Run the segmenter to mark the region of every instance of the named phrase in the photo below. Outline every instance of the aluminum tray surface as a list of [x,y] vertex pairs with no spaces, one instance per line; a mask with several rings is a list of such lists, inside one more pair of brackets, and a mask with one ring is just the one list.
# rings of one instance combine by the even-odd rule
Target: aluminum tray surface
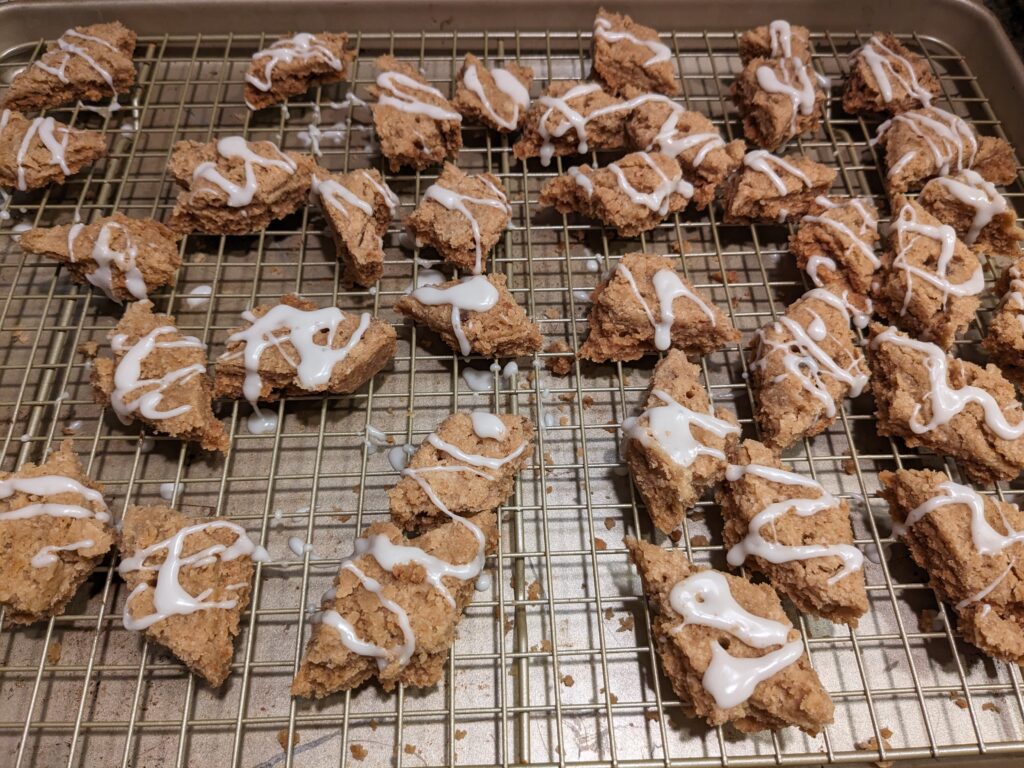
[[[4,420],[2,468],[11,471],[69,435],[120,515],[127,504],[168,502],[190,514],[227,514],[265,543],[274,560],[260,568],[228,682],[217,693],[188,675],[178,662],[120,626],[125,590],[109,561],[94,574],[64,615],[44,625],[0,631],[0,764],[18,766],[176,766],[709,765],[786,765],[934,757],[1024,754],[1024,685],[1019,668],[988,659],[955,637],[950,618],[891,533],[885,505],[874,498],[880,469],[944,465],[941,459],[876,436],[870,395],[849,402],[829,432],[786,453],[790,463],[851,501],[857,542],[865,550],[871,608],[856,631],[793,613],[815,666],[836,704],[835,723],[814,739],[792,729],[745,738],[686,718],[655,662],[646,606],[622,543],[626,533],[658,540],[617,458],[616,427],[641,404],[654,361],[628,366],[575,365],[568,378],[553,377],[538,359],[521,359],[513,376],[491,373],[488,360],[456,358],[397,316],[392,307],[423,267],[400,244],[401,224],[437,173],[384,174],[402,203],[388,236],[385,275],[375,292],[344,289],[323,218],[313,206],[252,237],[187,237],[177,284],[155,300],[218,354],[241,309],[290,291],[394,322],[401,340],[394,363],[357,395],[282,401],[278,431],[261,437],[247,434],[247,404],[219,403],[233,443],[228,458],[196,455],[174,440],[145,437],[93,403],[86,346],[104,341],[120,310],[48,263],[24,257],[16,242],[18,230],[110,214],[166,217],[176,192],[165,166],[174,141],[240,134],[302,150],[314,125],[323,131],[321,164],[332,169],[384,168],[365,106],[375,55],[390,51],[421,68],[446,93],[463,55],[472,50],[492,64],[515,59],[535,69],[534,95],[551,80],[584,77],[589,72],[587,33],[357,34],[353,83],[316,89],[283,107],[250,114],[241,100],[243,76],[250,54],[268,39],[250,35],[144,35],[138,42],[139,82],[126,109],[109,116],[74,107],[54,111],[60,118],[107,133],[110,157],[63,186],[6,200],[0,230],[0,405]],[[308,613],[364,525],[387,516],[386,495],[397,474],[367,433],[381,429],[395,445],[416,444],[453,410],[477,408],[524,413],[539,425],[537,449],[503,511],[501,545],[491,564],[493,581],[467,610],[442,683],[432,690],[385,693],[372,685],[315,705],[289,699],[288,686],[308,634]],[[515,212],[492,261],[550,341],[561,339],[575,350],[585,336],[588,292],[620,255],[639,248],[670,255],[748,337],[809,287],[786,251],[787,226],[721,226],[719,208],[676,216],[637,241],[537,206],[539,188],[564,165],[518,164],[506,139],[467,124],[460,166],[500,176]],[[876,123],[843,115],[837,104],[848,55],[865,36],[814,28],[815,68],[833,78],[829,116],[821,130],[792,147],[839,168],[835,195],[870,196],[885,210],[878,155],[869,143]],[[684,82],[683,104],[709,115],[730,139],[740,130],[726,87],[739,67],[735,33],[694,32],[662,26]],[[906,44],[925,55],[942,83],[942,103],[991,135],[1003,129],[985,94],[1001,84],[980,81],[953,47],[934,37],[904,33]],[[741,345],[703,358],[704,379],[716,402],[736,410],[747,435],[755,435]],[[696,561],[724,566],[719,511],[708,501],[684,522],[679,543]],[[44,41],[34,40],[2,54],[0,84],[39,55]],[[996,297],[989,294],[959,353],[973,358]],[[487,391],[474,392],[463,376],[467,367],[487,379]],[[314,549],[298,558],[287,545],[294,535]],[[212,286],[210,301],[192,301],[200,285]],[[1007,193],[1019,206],[1020,180]],[[1002,265],[985,266],[990,284]]]

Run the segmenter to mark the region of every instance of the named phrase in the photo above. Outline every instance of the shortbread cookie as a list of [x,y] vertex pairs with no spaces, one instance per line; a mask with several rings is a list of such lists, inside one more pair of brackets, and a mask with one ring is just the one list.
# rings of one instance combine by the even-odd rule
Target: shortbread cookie
[[881,473],[882,493],[889,505],[895,534],[906,544],[915,562],[928,573],[930,585],[939,599],[952,605],[958,617],[958,628],[964,639],[994,658],[1020,665],[1024,662],[1024,577],[1020,565],[1024,557],[1024,516],[1017,505],[978,492],[967,486],[952,482],[944,472],[901,470]]
[[144,300],[158,288],[173,284],[181,261],[178,245],[179,236],[167,227],[151,219],[131,219],[119,213],[98,219],[87,225],[82,223],[30,230],[20,235],[19,244],[24,251],[52,259],[65,267],[76,283],[93,285],[114,301]]
[[797,220],[804,215],[822,213],[822,206],[816,202],[818,197],[827,195],[837,173],[835,169],[816,162],[802,155],[775,156],[764,150],[754,150],[744,156],[742,166],[723,184],[724,221],[730,225],[754,222],[780,223]]
[[751,60],[737,76],[730,88],[731,95],[743,120],[744,137],[756,146],[775,151],[795,137],[816,131],[820,125],[827,96],[819,83],[819,77],[808,62],[797,57],[781,58],[758,58]]
[[106,155],[105,137],[99,132],[73,129],[51,117],[28,118],[16,111],[5,109],[0,114],[0,186],[23,191],[45,187],[51,184],[62,184],[71,176]]
[[848,505],[845,500],[836,498],[811,478],[790,471],[770,448],[754,440],[745,440],[732,455],[726,478],[717,495],[723,518],[723,539],[728,551],[727,562],[734,567],[746,565],[766,575],[775,589],[787,597],[802,611],[856,627],[859,619],[868,609],[863,570],[864,554],[855,546]]
[[516,475],[532,458],[535,427],[527,418],[517,415],[475,412],[451,414],[420,445],[402,472],[402,478],[388,493],[392,520],[400,527],[409,531],[444,523],[448,512],[463,517],[494,510],[510,497]]
[[934,178],[924,184],[917,202],[941,223],[952,226],[961,240],[978,253],[1016,257],[1024,240],[1024,230],[1016,225],[1016,211],[991,183],[974,170],[966,169],[956,174]]
[[115,536],[108,507],[102,495],[102,486],[88,478],[70,442],[66,440],[39,465],[27,463],[14,473],[0,473],[0,584],[0,604],[9,623],[28,624],[61,614],[94,569],[114,544]]
[[529,91],[533,78],[533,69],[510,62],[501,67],[487,68],[473,53],[467,53],[462,66],[456,78],[457,85],[453,103],[457,111],[466,119],[486,126],[501,133],[509,133],[519,129],[525,120],[530,101]]
[[123,623],[126,630],[144,632],[148,639],[166,648],[193,672],[215,687],[222,685],[230,673],[234,639],[240,631],[240,617],[248,605],[255,561],[269,561],[265,549],[252,541],[241,526],[222,517],[192,518],[162,506],[142,507],[130,506],[124,516],[120,548],[123,556],[117,570],[130,588],[123,607]]
[[868,371],[850,328],[851,316],[847,306],[840,298],[822,288],[814,288],[788,307],[784,315],[760,329],[751,342],[750,376],[755,395],[755,416],[766,443],[776,450],[783,450],[799,440],[820,434],[836,421],[844,398],[859,396],[869,381]]
[[419,204],[405,222],[406,226],[415,236],[417,243],[436,249],[444,261],[463,271],[479,274],[485,271],[487,256],[509,223],[511,211],[504,188],[497,176],[489,173],[470,175],[451,164],[446,163],[437,181],[426,189]]
[[997,289],[1001,295],[1000,303],[990,319],[986,335],[981,344],[1006,375],[1019,383],[1024,382],[1024,256],[1007,267],[1002,274],[997,284]]
[[670,48],[660,41],[658,31],[635,22],[630,16],[613,13],[600,8],[594,21],[592,44],[593,75],[604,83],[610,92],[630,97],[641,93],[656,92],[672,96],[678,94],[681,89],[676,73],[677,62]]
[[118,325],[109,335],[113,357],[96,357],[91,377],[97,403],[110,406],[124,424],[137,419],[159,433],[200,444],[206,450],[228,451],[229,441],[222,423],[213,415],[211,387],[206,371],[206,346],[200,339],[182,334],[175,326],[173,316],[154,313],[151,301],[139,301],[129,305]]
[[797,57],[806,62],[811,62],[811,53],[810,32],[805,26],[793,25],[784,20],[774,20],[769,24],[745,31],[739,36],[739,55],[744,65],[757,58],[786,58]]
[[293,696],[317,699],[354,688],[374,678],[389,693],[399,684],[419,688],[435,686],[444,674],[445,664],[465,608],[472,600],[475,582],[482,573],[485,555],[493,551],[497,538],[495,513],[485,512],[468,519],[454,519],[416,538],[406,539],[398,527],[388,521],[370,525],[356,541],[354,553],[344,561],[332,586],[322,597],[321,610],[312,617],[313,630],[290,690]]
[[375,60],[379,75],[369,92],[378,100],[372,106],[373,119],[382,154],[388,159],[391,171],[396,172],[405,165],[418,170],[455,158],[462,146],[461,127],[462,117],[444,95],[430,84],[414,67],[391,56],[382,56]]
[[981,265],[975,253],[957,238],[954,230],[933,217],[916,201],[897,195],[892,199],[893,219],[888,237],[888,246],[882,257],[882,263],[872,296],[877,311],[892,324],[920,339],[934,342],[946,350],[950,347],[957,336],[967,328],[980,304],[979,297],[984,288],[984,277]]
[[136,42],[136,33],[116,21],[107,23],[76,27],[66,30],[60,38],[47,46],[46,52],[37,60],[14,76],[4,96],[1,106],[24,111],[31,111],[47,109],[78,100],[95,102],[111,98],[116,105],[117,96],[128,92],[136,82],[136,72],[132,58]]
[[348,81],[349,68],[355,57],[355,52],[347,48],[348,34],[323,32],[318,34],[302,33],[280,38],[266,48],[253,54],[250,67],[245,77],[245,102],[250,109],[258,110],[286,100],[290,97],[303,94],[313,86]]
[[655,527],[667,534],[681,523],[687,511],[697,503],[705,491],[725,478],[727,455],[737,443],[740,429],[735,417],[724,408],[712,409],[710,398],[700,382],[700,368],[687,360],[683,352],[673,349],[656,365],[645,410],[638,416],[626,419],[622,425],[625,461]]
[[246,324],[229,332],[224,352],[216,361],[213,397],[246,398],[252,403],[275,401],[282,396],[316,394],[347,394],[357,390],[385,366],[396,352],[396,334],[391,326],[367,313],[359,315],[344,312],[335,306],[321,307],[292,293],[275,304],[262,304],[242,314]]
[[711,299],[695,289],[686,277],[676,271],[674,261],[665,257],[642,253],[624,255],[612,271],[592,292],[588,322],[589,333],[580,350],[580,357],[596,362],[637,360],[644,356],[673,348],[692,354],[707,354],[739,339],[740,335]]
[[488,357],[516,357],[533,354],[541,348],[541,333],[536,323],[532,322],[507,289],[505,275],[492,273],[420,287],[398,301],[394,307],[398,312],[437,333],[449,347],[465,357],[473,353]]
[[685,209],[694,192],[693,185],[683,178],[682,170],[673,158],[660,153],[634,152],[601,168],[593,168],[586,164],[568,169],[568,173],[548,180],[541,189],[539,200],[541,205],[553,206],[561,213],[576,212],[614,228],[620,237],[635,237],[654,228],[669,216]]
[[327,174],[319,171],[315,171],[312,185],[335,238],[337,256],[344,266],[344,277],[347,282],[364,287],[373,286],[383,275],[384,252],[382,239],[392,219],[399,202],[397,197],[386,184],[376,169],[362,169],[346,173]]
[[767,584],[756,585],[740,577],[693,565],[681,550],[669,550],[627,536],[626,545],[641,577],[652,615],[652,629],[663,670],[684,707],[714,726],[730,723],[743,733],[793,726],[813,735],[833,721],[834,705],[811,666],[800,633],[792,626],[775,592]]
[[939,82],[923,57],[910,51],[890,33],[877,32],[852,55],[850,71],[846,81],[842,99],[842,107],[848,114],[897,113],[929,106],[940,93]]
[[1024,413],[1013,386],[995,365],[980,366],[953,358],[936,345],[908,337],[895,328],[874,325],[868,351],[876,407],[877,429],[880,435],[902,437],[909,448],[925,447],[942,456],[953,458],[964,473],[977,483],[1015,479],[1024,467]]

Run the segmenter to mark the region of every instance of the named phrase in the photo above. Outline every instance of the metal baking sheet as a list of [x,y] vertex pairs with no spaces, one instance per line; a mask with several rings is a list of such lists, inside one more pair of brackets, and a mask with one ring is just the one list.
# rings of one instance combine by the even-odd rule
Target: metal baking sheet
[[[5,471],[39,458],[68,432],[119,513],[127,504],[169,501],[191,514],[228,514],[262,539],[275,561],[262,567],[228,681],[218,693],[192,679],[175,660],[120,627],[125,589],[107,562],[62,616],[44,625],[0,632],[0,764],[19,766],[217,766],[786,765],[941,757],[958,766],[979,756],[1003,756],[1009,766],[1024,752],[1024,681],[1018,668],[989,660],[955,638],[945,613],[890,533],[885,508],[873,497],[881,469],[940,465],[941,461],[875,435],[870,396],[848,404],[832,430],[786,454],[793,465],[853,501],[857,543],[865,549],[871,609],[856,631],[792,614],[807,639],[813,663],[836,702],[836,722],[816,739],[792,730],[744,738],[686,719],[654,661],[646,607],[621,542],[624,535],[656,536],[617,459],[615,428],[641,404],[653,364],[575,368],[567,378],[552,377],[538,360],[523,359],[510,379],[491,374],[489,392],[473,392],[461,373],[466,365],[487,375],[489,361],[457,359],[399,319],[392,307],[420,268],[399,245],[400,222],[388,233],[385,275],[375,293],[343,288],[322,216],[312,207],[255,237],[187,237],[178,282],[156,301],[218,354],[241,309],[292,290],[351,311],[371,311],[399,328],[399,351],[393,364],[363,391],[349,397],[288,399],[276,434],[256,437],[246,433],[247,404],[220,403],[233,443],[228,459],[191,454],[175,441],[146,438],[93,404],[84,344],[103,341],[119,310],[48,264],[24,258],[15,241],[18,229],[110,214],[165,217],[175,197],[165,166],[173,141],[239,133],[301,150],[311,122],[327,132],[321,164],[334,170],[382,165],[366,109],[345,95],[367,98],[375,54],[391,51],[423,68],[435,85],[448,92],[462,56],[471,50],[493,64],[513,58],[536,69],[535,95],[550,80],[586,76],[592,4],[351,3],[193,3],[13,3],[0,6],[0,87],[68,25],[116,17],[139,31],[139,82],[129,108],[109,116],[69,107],[53,114],[109,134],[110,156],[63,187],[14,197],[0,226],[0,406]],[[485,407],[527,414],[540,426],[537,450],[506,507],[492,586],[469,607],[441,686],[386,694],[372,685],[317,705],[290,700],[286,691],[308,632],[304,619],[361,527],[388,514],[385,492],[397,479],[385,453],[366,441],[368,426],[383,430],[398,444],[417,443],[453,410]],[[561,339],[575,350],[586,334],[586,295],[619,255],[641,248],[670,255],[749,335],[807,288],[785,249],[787,227],[720,227],[717,212],[682,214],[637,241],[537,207],[539,186],[560,168],[516,163],[508,140],[467,125],[460,166],[501,176],[515,214],[492,262],[550,340]],[[836,105],[847,55],[874,28],[892,29],[929,59],[943,86],[942,105],[973,121],[980,131],[1024,141],[1018,108],[1022,71],[991,19],[966,2],[934,3],[778,3],[770,12],[812,27],[818,70],[834,78],[829,120],[798,148],[840,169],[835,194],[883,197],[877,154],[867,145],[875,124],[843,116]],[[726,90],[735,70],[737,32],[770,18],[760,3],[646,3],[620,6],[659,28],[677,55],[687,106],[705,113],[732,139],[740,127]],[[312,90],[309,96],[252,116],[242,103],[242,77],[251,53],[272,37],[297,28],[347,28],[359,49],[352,83]],[[716,401],[733,408],[753,436],[742,352],[739,346],[703,358],[705,381]],[[708,501],[684,525],[680,543],[695,560],[723,566],[719,511]],[[437,174],[386,174],[407,215]],[[959,353],[970,358],[996,299],[989,295]],[[315,545],[309,559],[296,558],[286,543],[294,535]],[[190,307],[190,291],[211,284],[211,301]],[[856,748],[892,730],[881,752]],[[1018,208],[1024,189],[1019,180],[1007,193]],[[1001,265],[988,264],[990,283]]]

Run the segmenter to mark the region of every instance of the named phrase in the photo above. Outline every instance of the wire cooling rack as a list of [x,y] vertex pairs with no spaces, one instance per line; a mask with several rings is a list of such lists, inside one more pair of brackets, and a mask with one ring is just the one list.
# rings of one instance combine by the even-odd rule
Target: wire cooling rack
[[[243,107],[242,83],[249,56],[267,37],[141,37],[132,106],[112,115],[66,108],[57,116],[107,133],[110,156],[63,187],[5,200],[0,228],[0,411],[4,415],[3,470],[37,459],[68,434],[119,515],[127,504],[168,502],[195,516],[217,512],[242,523],[269,548],[274,561],[260,567],[228,682],[219,692],[197,683],[180,664],[120,626],[125,590],[109,562],[97,570],[64,615],[45,624],[0,631],[0,751],[5,765],[201,766],[682,765],[784,765],[1024,753],[1024,681],[1018,668],[990,660],[955,638],[949,615],[891,535],[884,506],[873,498],[880,469],[942,464],[875,435],[870,395],[847,404],[833,429],[789,452],[787,459],[851,501],[858,545],[865,549],[870,610],[856,631],[795,614],[815,667],[836,703],[836,722],[815,739],[789,730],[745,738],[686,718],[655,662],[646,606],[621,541],[626,533],[656,537],[617,458],[615,427],[641,404],[653,364],[575,367],[564,379],[542,369],[549,354],[519,361],[519,372],[507,378],[489,371],[489,361],[459,359],[398,318],[392,308],[422,267],[400,245],[401,223],[437,173],[384,175],[403,201],[388,236],[385,274],[375,292],[344,289],[321,214],[311,207],[253,237],[187,237],[177,284],[155,300],[186,331],[208,341],[212,360],[242,309],[291,291],[353,311],[370,311],[399,328],[399,350],[392,366],[354,396],[282,400],[277,432],[254,437],[245,430],[246,404],[219,403],[232,440],[229,457],[204,456],[122,425],[92,402],[87,352],[115,324],[120,310],[94,292],[74,285],[52,264],[21,255],[17,230],[110,214],[165,217],[176,193],[165,167],[173,142],[239,133],[304,150],[311,122],[323,131],[321,164],[332,169],[383,167],[366,109],[339,84],[254,115]],[[536,451],[505,508],[492,585],[468,609],[440,686],[385,694],[373,685],[314,705],[289,699],[288,688],[309,630],[305,619],[362,526],[387,517],[386,491],[398,477],[367,431],[383,430],[395,444],[417,443],[452,411],[484,407],[527,414],[540,426]],[[506,139],[467,124],[460,166],[498,174],[508,190],[514,216],[491,261],[550,340],[578,349],[586,329],[587,293],[620,255],[636,249],[677,255],[679,265],[747,334],[777,315],[808,286],[785,251],[786,226],[721,226],[719,208],[676,216],[637,241],[537,206],[540,185],[564,166],[518,165]],[[423,68],[436,86],[449,93],[463,54],[472,50],[492,64],[514,58],[536,69],[535,96],[549,80],[586,76],[590,34],[357,35],[352,92],[366,99],[376,54],[391,51]],[[834,194],[871,196],[885,211],[873,123],[843,116],[836,105],[847,56],[865,33],[815,33],[815,67],[833,78],[829,120],[798,148],[840,169]],[[733,34],[673,33],[665,39],[675,50],[687,107],[707,113],[730,139],[740,134],[726,88],[739,65]],[[942,85],[942,102],[985,132],[1000,135],[1001,127],[968,63],[939,39],[906,35],[908,45],[927,56]],[[747,435],[755,435],[741,346],[704,357],[703,374],[715,401],[735,409]],[[718,509],[706,501],[685,521],[677,542],[694,560],[724,566]],[[0,84],[40,54],[41,40],[0,54]],[[971,357],[995,299],[989,295],[959,352]],[[490,390],[474,393],[461,373],[467,365],[489,378]],[[295,535],[314,550],[296,557],[286,542]],[[200,284],[213,286],[209,302],[189,301]],[[1017,205],[1024,191],[1019,179],[1008,193]]]

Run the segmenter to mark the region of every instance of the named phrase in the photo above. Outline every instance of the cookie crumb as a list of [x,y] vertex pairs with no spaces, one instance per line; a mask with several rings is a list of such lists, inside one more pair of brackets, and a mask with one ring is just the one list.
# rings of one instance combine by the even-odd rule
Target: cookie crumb
[[702,534],[698,534],[690,537],[690,545],[693,547],[699,547],[708,546],[710,542],[709,541],[708,537]]
[[633,631],[635,623],[632,615],[628,615],[619,619],[619,625],[616,631],[619,632]]
[[588,409],[592,407],[594,403],[594,398],[590,395],[585,395],[582,400],[582,404],[584,409]]
[[998,713],[1002,711],[995,703],[991,702],[985,702],[982,706],[982,711],[990,711]]
[[568,375],[572,368],[574,358],[567,343],[561,340],[556,340],[549,343],[543,350],[548,353],[568,353],[568,354],[545,358],[544,365],[553,375],[560,376],[564,376]]
[[[288,750],[288,728],[283,728],[277,732],[277,740],[283,752]],[[298,731],[294,732],[293,733],[291,742],[293,747],[299,744],[300,739]]]
[[464,739],[467,734],[466,730],[457,729],[454,734],[454,738],[456,741],[460,741]]
[[404,744],[404,752],[407,754],[412,755],[416,754],[417,750],[416,746],[412,744]]
[[60,641],[54,640],[49,644],[47,651],[47,660],[50,665],[57,665],[61,659],[62,651],[62,645]]
[[954,703],[961,709],[967,709],[969,705],[967,701],[963,697],[959,696],[957,692],[951,690],[948,694],[949,699]]
[[533,601],[541,599],[542,595],[542,589],[539,580],[535,580],[528,585],[527,595],[529,600]]
[[604,618],[607,620],[611,620],[614,615],[613,609],[609,607],[604,610]]
[[652,722],[660,722],[660,716],[657,711],[651,710],[645,710],[644,715],[645,719]]
[[598,537],[595,537],[594,542],[595,542],[595,546],[598,551],[603,551],[607,550],[607,543],[602,539]]
[[565,674],[561,679],[563,684],[568,687],[573,687],[575,682],[573,677],[569,674]]
[[99,348],[98,342],[94,341],[86,341],[78,344],[77,351],[81,354],[87,357],[92,358],[98,354]]
[[611,517],[606,517],[604,520],[604,525],[607,530],[611,530],[615,527],[616,523],[615,519]]
[[852,475],[856,474],[857,468],[857,463],[851,458],[843,461],[842,466],[844,472],[848,475]]
[[350,746],[350,751],[354,759],[361,762],[368,756],[368,750],[360,744],[356,743],[351,745]]

